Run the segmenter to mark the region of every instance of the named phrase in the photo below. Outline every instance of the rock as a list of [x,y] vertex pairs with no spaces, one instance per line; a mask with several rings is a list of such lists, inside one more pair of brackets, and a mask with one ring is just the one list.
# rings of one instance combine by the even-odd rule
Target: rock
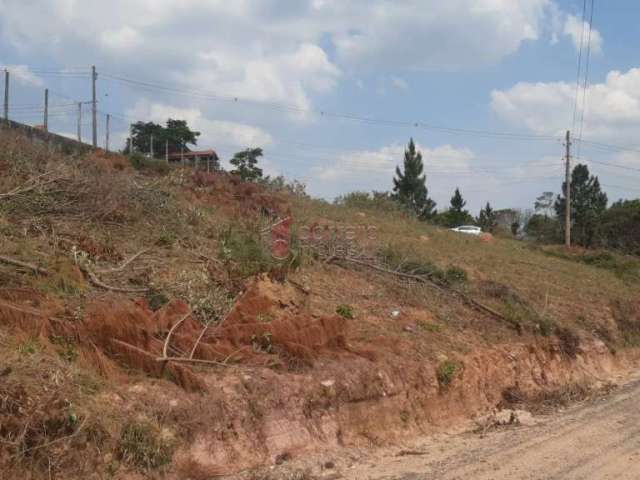
[[287,451],[276,456],[275,461],[275,465],[280,465],[290,460],[291,460],[291,456]]
[[407,332],[412,333],[415,331],[415,326],[408,324],[403,326],[403,331]]
[[335,380],[331,379],[320,382],[322,383],[321,384],[321,385],[326,388],[330,388],[335,384]]
[[331,469],[335,468],[335,463],[332,461],[327,461],[323,464],[323,468],[326,469]]
[[536,424],[537,422],[530,412],[523,410],[515,410],[506,409],[496,412],[493,416],[493,424],[501,426],[506,425],[513,425],[532,426]]
[[530,412],[523,410],[515,410],[513,413],[514,423],[524,426],[532,426],[538,423]]
[[390,314],[391,317],[394,318],[394,319],[399,317],[401,312],[400,311],[399,309],[395,309],[397,310],[392,310]]

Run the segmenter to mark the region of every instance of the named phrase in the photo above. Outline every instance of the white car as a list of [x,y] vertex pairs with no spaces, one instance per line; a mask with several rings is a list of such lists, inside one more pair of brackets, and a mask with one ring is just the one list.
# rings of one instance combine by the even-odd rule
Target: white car
[[473,235],[477,236],[481,234],[482,232],[481,228],[477,226],[457,226],[459,227],[451,228],[450,230],[455,232]]

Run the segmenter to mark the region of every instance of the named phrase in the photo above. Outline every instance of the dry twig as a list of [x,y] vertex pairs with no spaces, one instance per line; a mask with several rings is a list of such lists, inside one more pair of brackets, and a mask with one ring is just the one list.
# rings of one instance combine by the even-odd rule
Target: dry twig
[[36,265],[24,262],[5,256],[0,256],[0,262],[19,267],[28,269],[36,273],[43,275],[49,275],[49,272],[45,269],[41,268]]
[[87,267],[79,264],[80,269],[85,272],[89,279],[92,284],[98,287],[103,289],[121,293],[145,293],[150,290],[146,288],[142,289],[136,289],[120,287],[115,287],[108,285],[103,282]]
[[139,257],[150,250],[149,248],[140,251],[125,261],[118,267],[107,269],[98,270],[97,273],[103,274],[110,273],[114,273],[119,272],[123,270],[130,264]]

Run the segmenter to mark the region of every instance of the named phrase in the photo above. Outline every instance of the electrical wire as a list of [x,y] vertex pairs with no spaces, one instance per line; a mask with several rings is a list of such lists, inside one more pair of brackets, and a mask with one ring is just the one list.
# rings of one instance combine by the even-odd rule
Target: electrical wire
[[[595,0],[591,0],[591,4],[589,24],[587,44],[586,59],[583,92],[582,104],[580,120],[579,139],[580,141],[582,138],[586,105],[586,99],[588,91],[589,76],[592,30],[594,10],[594,4]],[[581,149],[581,145],[579,142],[577,155],[580,159]]]

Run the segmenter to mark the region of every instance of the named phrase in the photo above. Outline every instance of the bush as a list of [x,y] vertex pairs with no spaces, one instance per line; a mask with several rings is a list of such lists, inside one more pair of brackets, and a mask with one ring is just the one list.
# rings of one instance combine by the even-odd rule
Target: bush
[[150,470],[155,469],[167,464],[171,461],[173,449],[173,443],[162,436],[160,431],[151,424],[145,422],[143,423],[129,423],[124,426],[120,436],[118,447],[118,454],[120,459],[124,462],[142,469]]
[[372,210],[388,212],[394,212],[407,211],[400,203],[393,199],[388,192],[366,192],[356,191],[337,197],[334,202],[336,205],[354,208],[364,210]]
[[232,264],[232,268],[243,277],[247,277],[262,272],[270,271],[274,267],[276,263],[264,244],[261,239],[258,233],[230,226],[222,232],[219,238],[220,251],[219,256],[228,263]]
[[436,374],[438,382],[441,387],[446,387],[450,385],[461,368],[460,364],[454,361],[446,360],[439,364],[437,369]]
[[344,318],[348,319],[352,319],[354,318],[353,307],[349,305],[343,304],[339,305],[336,309],[336,313]]

